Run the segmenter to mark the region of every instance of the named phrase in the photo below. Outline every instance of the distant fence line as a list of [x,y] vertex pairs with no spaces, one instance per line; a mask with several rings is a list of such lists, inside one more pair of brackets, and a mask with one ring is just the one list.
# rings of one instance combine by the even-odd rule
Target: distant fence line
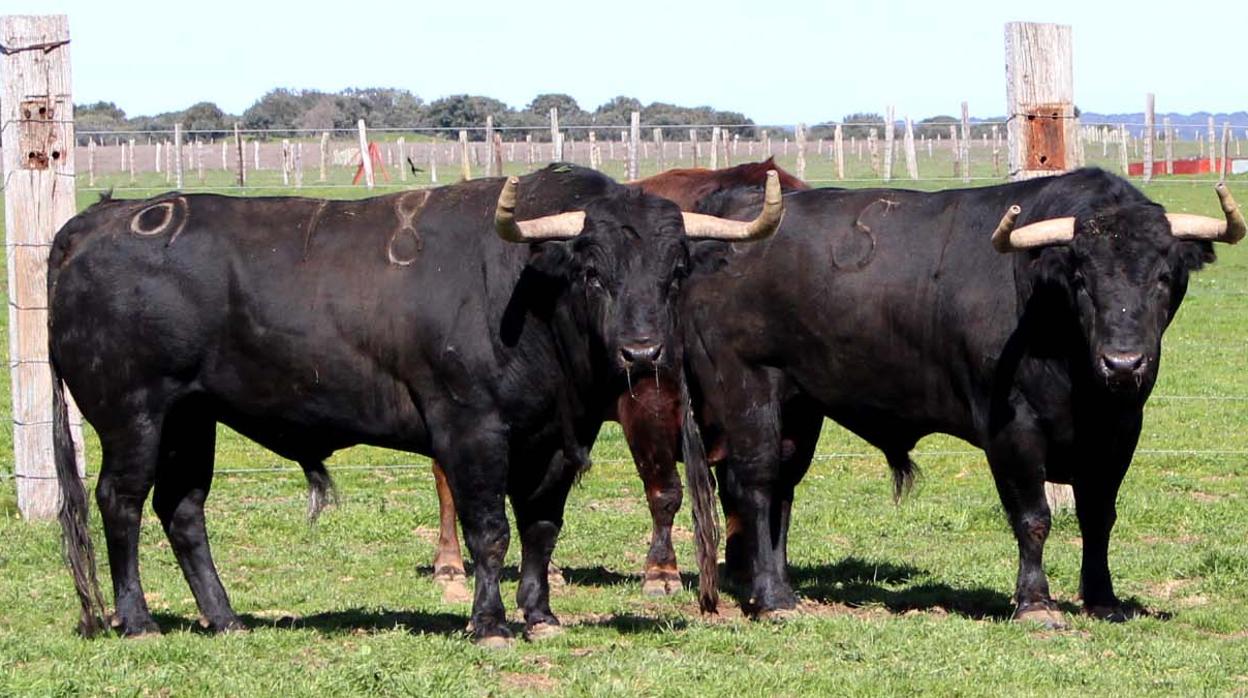
[[[582,164],[630,179],[672,167],[721,167],[775,156],[798,177],[816,184],[888,182],[893,179],[976,182],[999,181],[1006,177],[1006,120],[914,123],[910,120],[828,122],[811,127],[801,124],[641,124],[635,111],[633,125],[560,124],[553,109],[549,126],[462,126],[367,127],[362,121],[356,128],[245,129],[95,130],[77,132],[78,179],[87,179],[85,188],[142,191],[168,188],[220,190],[240,186],[262,189],[313,186],[320,188],[417,186],[537,168],[555,160]],[[1154,165],[1161,172],[1173,172],[1173,161],[1209,161],[1194,172],[1248,171],[1248,166],[1226,161],[1241,156],[1248,129],[1221,124],[1222,158],[1218,157],[1218,130],[1211,118],[1204,128],[1165,125],[1151,129],[1167,156]],[[1078,122],[1076,165],[1093,164],[1127,175],[1152,145],[1138,130],[1140,123]],[[368,167],[362,167],[362,143],[372,143]],[[362,168],[358,183],[344,176]],[[317,173],[305,179],[305,165]],[[450,131],[459,134],[457,139],[443,137]],[[258,173],[277,173],[281,176],[258,177]],[[1182,139],[1187,130],[1196,137]]]

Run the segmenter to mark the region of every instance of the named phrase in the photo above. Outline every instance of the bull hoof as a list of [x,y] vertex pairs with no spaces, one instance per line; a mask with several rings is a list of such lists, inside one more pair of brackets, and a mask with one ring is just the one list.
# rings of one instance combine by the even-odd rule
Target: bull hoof
[[678,573],[668,572],[652,572],[645,575],[642,586],[643,595],[650,596],[666,596],[675,594],[682,589],[681,581]]
[[249,628],[236,616],[217,621],[212,621],[205,617],[201,616],[197,622],[200,627],[210,632],[218,634],[233,633],[244,633],[249,631]]
[[1064,614],[1055,607],[1043,604],[1034,604],[1017,608],[1011,620],[1018,622],[1030,622],[1037,623],[1050,630],[1062,630],[1068,627]]
[[1095,606],[1085,606],[1084,613],[1093,618],[1113,623],[1124,623],[1131,617],[1120,605],[1111,605]]
[[797,617],[800,615],[796,608],[778,608],[774,609],[763,609],[758,611],[754,616],[757,621],[783,622]]
[[559,568],[552,563],[548,566],[548,572],[547,579],[549,588],[553,589],[566,587],[567,583],[565,577]]
[[556,622],[538,622],[527,627],[525,631],[525,636],[527,640],[534,642],[552,638],[563,634],[564,628]]
[[466,583],[466,578],[462,577],[451,579],[441,579],[437,580],[442,589],[442,602],[448,604],[458,604],[467,603],[472,601],[472,594]]
[[109,616],[108,623],[110,627],[126,638],[137,638],[147,636],[158,636],[162,634],[158,625],[149,617],[142,620],[127,619],[115,614]]

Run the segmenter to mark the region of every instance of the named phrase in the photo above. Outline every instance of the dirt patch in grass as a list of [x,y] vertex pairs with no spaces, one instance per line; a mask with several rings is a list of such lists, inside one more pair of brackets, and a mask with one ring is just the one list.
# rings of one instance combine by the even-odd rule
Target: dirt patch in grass
[[557,689],[560,685],[557,680],[545,675],[510,672],[501,672],[500,681],[502,687],[507,690],[550,691]]

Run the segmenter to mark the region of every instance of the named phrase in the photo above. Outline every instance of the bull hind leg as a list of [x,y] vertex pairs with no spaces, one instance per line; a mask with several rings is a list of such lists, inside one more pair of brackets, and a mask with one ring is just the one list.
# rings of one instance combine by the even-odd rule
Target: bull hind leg
[[201,614],[200,623],[206,628],[219,632],[244,629],[244,625],[233,610],[212,558],[204,518],[204,504],[209,493],[213,473],[216,423],[214,418],[192,400],[185,400],[172,409],[165,420],[155,481],[153,505]]
[[124,424],[100,430],[103,458],[95,495],[103,523],[114,596],[115,609],[109,620],[111,626],[127,637],[160,631],[151,616],[141,584],[138,561],[138,549],[142,508],[152,487],[158,456],[161,420],[159,416],[134,415]]
[[617,404],[617,413],[644,489],[652,521],[652,537],[643,572],[643,593],[649,595],[664,595],[676,593],[682,586],[672,541],[672,527],[683,498],[682,485],[676,466],[680,436],[678,395],[663,391],[654,381],[646,380],[638,383],[632,392],[621,397]]
[[436,460],[432,464],[439,505],[439,537],[433,563],[433,579],[442,589],[442,601],[448,603],[465,603],[472,600],[472,596],[467,586],[467,579],[457,532],[456,512],[451,490],[445,473]]

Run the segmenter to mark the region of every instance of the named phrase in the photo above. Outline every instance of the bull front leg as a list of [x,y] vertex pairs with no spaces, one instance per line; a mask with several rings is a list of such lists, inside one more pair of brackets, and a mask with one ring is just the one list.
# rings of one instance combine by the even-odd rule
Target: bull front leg
[[1088,615],[1113,622],[1124,622],[1129,616],[1114,591],[1108,561],[1108,551],[1111,533],[1116,520],[1116,501],[1119,489],[1133,456],[1142,424],[1142,413],[1132,413],[1112,425],[1093,430],[1097,442],[1077,451],[1094,456],[1075,470],[1073,484],[1077,515],[1083,541],[1080,590],[1084,611]]

